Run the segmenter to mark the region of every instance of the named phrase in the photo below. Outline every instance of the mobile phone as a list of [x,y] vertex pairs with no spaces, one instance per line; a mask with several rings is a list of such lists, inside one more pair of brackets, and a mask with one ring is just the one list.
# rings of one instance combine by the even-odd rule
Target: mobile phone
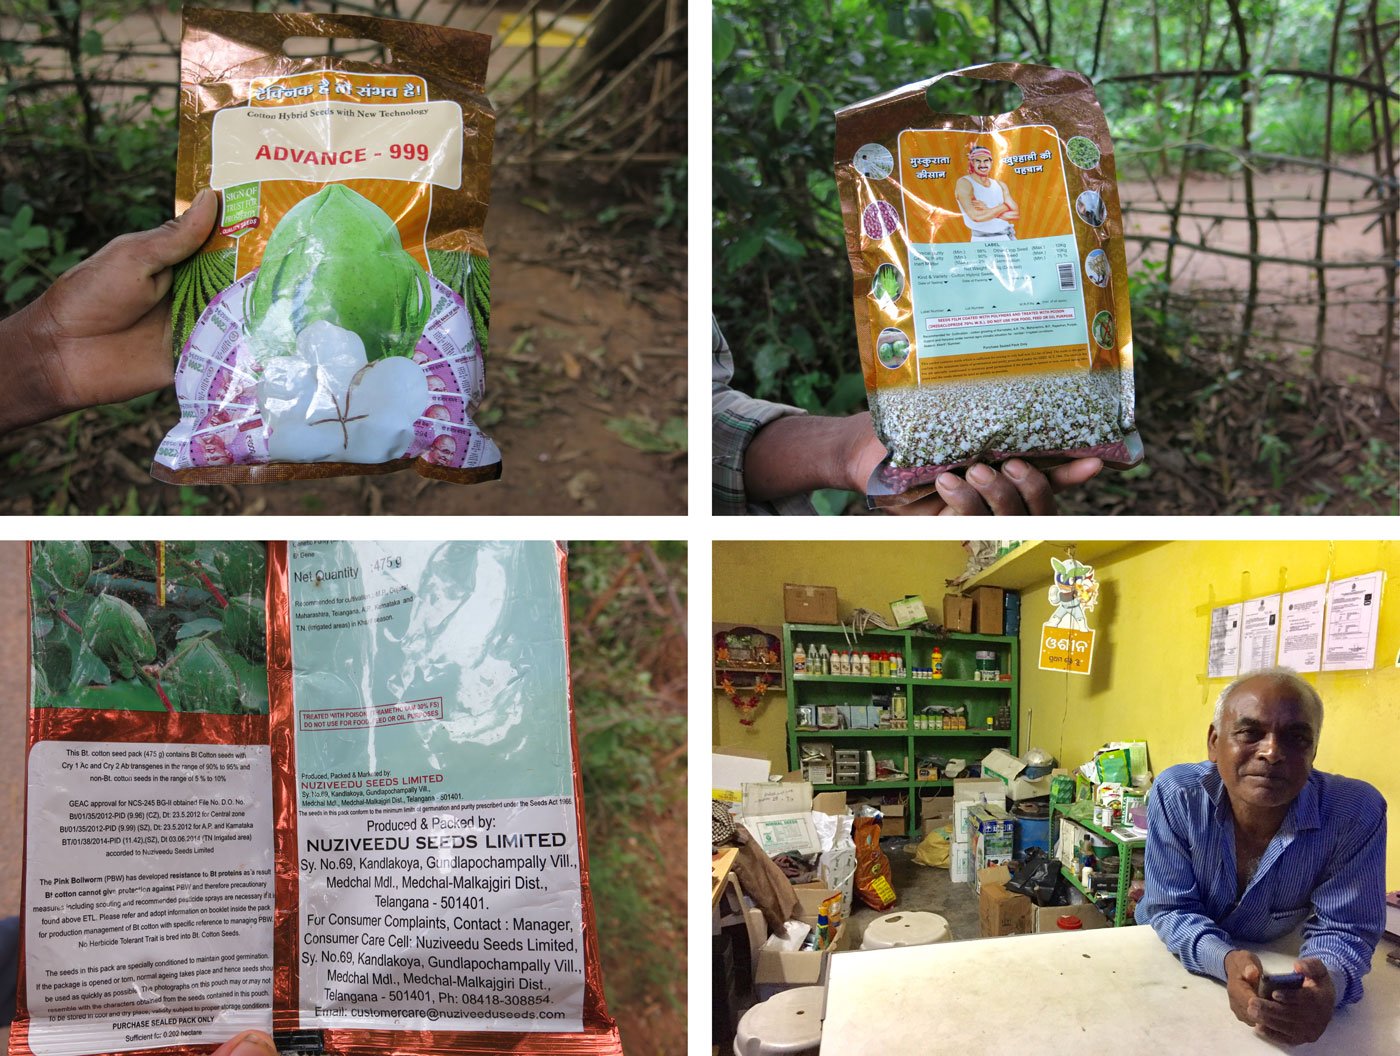
[[1272,997],[1273,992],[1280,990],[1292,990],[1301,988],[1305,977],[1302,973],[1265,974],[1260,977],[1257,987],[1257,995],[1267,999]]

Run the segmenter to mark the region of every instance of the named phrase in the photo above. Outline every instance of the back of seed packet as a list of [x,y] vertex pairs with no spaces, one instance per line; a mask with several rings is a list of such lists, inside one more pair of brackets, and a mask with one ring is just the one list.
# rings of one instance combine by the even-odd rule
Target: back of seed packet
[[[467,484],[500,477],[501,453],[472,420],[483,395],[490,271],[483,235],[495,117],[483,93],[490,37],[465,31],[357,15],[186,10],[182,45],[177,207],[182,210],[206,187],[220,195],[217,223],[202,251],[175,270],[172,329],[181,418],[156,450],[152,474],[179,484],[247,483],[414,468],[426,476]],[[285,50],[288,40],[311,37],[377,41],[389,49],[390,60],[376,63],[344,54],[294,57]]]
[[581,783],[570,695],[563,549],[549,543],[478,542],[130,543],[47,542],[30,548],[31,677],[21,974],[10,1056],[186,1053],[217,1045],[247,1029],[271,1030],[282,1051],[312,1054],[622,1054],[617,1029],[606,1010],[587,870]]
[[[1124,469],[1143,458],[1135,421],[1128,282],[1112,142],[1089,80],[1076,72],[1023,64],[996,63],[956,70],[838,110],[835,167],[852,270],[857,337],[874,426],[889,454],[873,473],[867,489],[871,506],[902,505],[929,493],[938,474],[976,462],[1021,456],[1043,465],[1091,455]],[[940,112],[940,80],[958,76],[1013,82],[1022,92],[1024,103],[1011,113],[979,116]]]

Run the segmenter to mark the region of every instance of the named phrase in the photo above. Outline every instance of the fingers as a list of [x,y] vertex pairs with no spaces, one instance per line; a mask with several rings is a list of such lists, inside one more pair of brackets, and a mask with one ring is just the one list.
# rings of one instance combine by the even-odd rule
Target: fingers
[[1048,515],[1056,513],[1051,481],[1042,473],[1020,459],[1011,459],[1002,466],[1002,473],[1008,478],[1019,493],[1019,497],[1028,512],[1034,515]]
[[[944,473],[937,478],[936,487],[938,494],[947,505],[942,515],[981,515],[1006,512],[989,506],[984,488],[997,495],[999,501],[1005,506],[1007,492],[1015,494],[1014,489],[998,474],[987,466],[978,464],[968,469],[965,478],[955,473]],[[1010,510],[1013,514],[1024,510]]]
[[[114,243],[140,267],[145,276],[152,277],[189,257],[203,245],[212,230],[217,214],[218,195],[206,188],[198,194],[186,212],[154,229],[123,236]],[[164,287],[168,289],[170,278],[164,276]],[[157,290],[157,297],[163,296],[165,288]]]
[[271,1037],[260,1031],[248,1031],[235,1037],[214,1051],[213,1056],[278,1056],[278,1051]]
[[1104,466],[1100,458],[1084,458],[1056,467],[1048,472],[1053,491],[1058,492],[1084,483],[1096,476]]

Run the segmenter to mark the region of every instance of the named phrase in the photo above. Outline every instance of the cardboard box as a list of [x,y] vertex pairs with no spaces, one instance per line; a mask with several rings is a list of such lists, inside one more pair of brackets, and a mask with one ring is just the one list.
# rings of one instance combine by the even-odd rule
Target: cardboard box
[[1109,927],[1111,922],[1091,903],[1085,903],[1066,906],[1036,907],[1033,912],[1033,930],[1036,934],[1059,931],[1057,922],[1060,915],[1068,914],[1076,916],[1081,920],[1083,929],[1091,929]]
[[991,635],[1003,635],[1005,591],[1000,587],[982,586],[972,591],[973,613],[973,622],[976,633]]
[[919,795],[919,817],[922,830],[925,834],[933,829],[952,825],[954,818],[954,800],[949,796]]
[[837,607],[837,590],[833,587],[791,584],[784,584],[784,605],[785,621],[789,623],[824,624],[835,624],[839,623]]
[[955,594],[945,594],[943,601],[943,619],[944,629],[948,631],[971,632],[973,627],[973,603],[971,597]]
[[996,748],[991,751],[981,760],[982,772],[985,778],[997,778],[1005,784],[1009,783],[1027,767],[1017,756],[1001,748]]
[[992,867],[979,871],[979,908],[980,936],[987,937],[1030,934],[1034,926],[1034,907],[1027,895],[1010,893],[1005,889],[1005,884],[1011,877],[1005,864]]
[[739,746],[719,746],[712,750],[712,799],[738,804],[741,799],[743,785],[752,782],[766,782],[775,770],[766,752]]
[[[845,921],[853,907],[842,905],[842,923],[826,950],[789,952],[760,949],[756,959],[754,977],[760,999],[766,999],[779,991],[798,986],[824,985],[829,954],[845,948],[849,929]],[[797,918],[815,928],[821,902],[836,892],[819,884],[804,884],[793,887],[800,903]]]
[[762,851],[770,857],[782,853],[815,854],[820,851],[820,842],[811,819],[813,804],[812,785],[806,782],[765,782],[761,783],[746,783],[743,787],[739,820],[753,837]]

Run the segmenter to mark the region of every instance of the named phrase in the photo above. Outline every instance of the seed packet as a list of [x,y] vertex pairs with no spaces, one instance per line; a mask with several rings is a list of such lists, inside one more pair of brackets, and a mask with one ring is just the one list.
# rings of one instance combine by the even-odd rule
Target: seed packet
[[[220,195],[217,225],[204,247],[174,272],[172,330],[181,418],[158,447],[151,472],[160,480],[183,484],[243,483],[392,471],[410,466],[425,476],[467,484],[500,477],[501,453],[472,419],[484,394],[490,271],[483,234],[495,116],[482,93],[490,42],[483,34],[357,15],[256,13],[186,9],[182,52],[177,207],[183,211],[201,189],[212,187]],[[390,49],[387,63],[337,56],[291,57],[284,44],[295,37],[337,37],[378,41]]]
[[[1031,65],[995,63],[953,71],[838,110],[835,166],[853,275],[856,330],[873,423],[889,454],[873,473],[867,491],[871,507],[901,505],[929,493],[938,474],[976,462],[1023,457],[1043,466],[1090,455],[1123,469],[1143,458],[1135,420],[1127,269],[1112,142],[1089,80],[1076,72]],[[978,116],[938,112],[939,82],[951,75],[1014,82],[1025,101],[1012,113]]]
[[448,542],[140,543],[36,542],[30,549],[31,665],[21,971],[9,1056],[188,1053],[254,1028],[272,1031],[284,1053],[341,1054],[622,1054],[616,1026],[606,1012],[586,862],[581,785],[569,685],[563,550],[550,542]]

